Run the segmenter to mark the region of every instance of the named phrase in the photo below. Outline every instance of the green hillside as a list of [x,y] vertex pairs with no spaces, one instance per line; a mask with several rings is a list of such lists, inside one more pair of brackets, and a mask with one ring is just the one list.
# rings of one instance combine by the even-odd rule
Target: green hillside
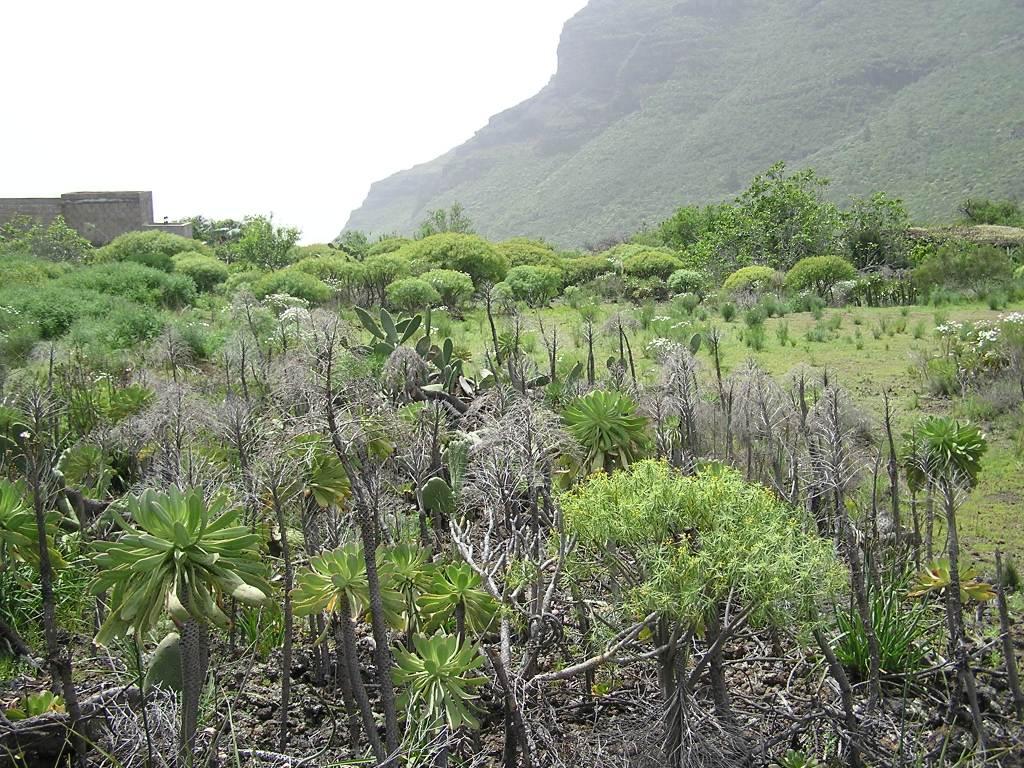
[[830,194],[838,201],[879,188],[903,197],[918,221],[949,220],[956,201],[968,196],[1024,197],[1024,3],[1019,0],[905,0],[901,2],[824,0],[592,0],[563,30],[556,76],[533,98],[492,118],[470,141],[439,158],[374,184],[363,206],[351,214],[346,228],[376,233],[413,230],[427,211],[461,201],[480,232],[495,239],[524,234],[541,235],[563,245],[580,245],[658,221],[682,203],[718,200],[739,191],[749,177],[780,159],[793,167],[810,165],[832,180]]

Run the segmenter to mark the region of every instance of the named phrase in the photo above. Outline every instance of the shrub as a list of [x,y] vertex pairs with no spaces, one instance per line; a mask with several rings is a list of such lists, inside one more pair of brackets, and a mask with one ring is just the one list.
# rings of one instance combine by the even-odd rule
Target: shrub
[[366,252],[366,257],[381,255],[394,252],[405,246],[414,242],[411,239],[397,236],[386,236],[379,239],[377,242],[370,245]]
[[224,292],[230,296],[241,291],[246,291],[253,292],[255,284],[269,274],[265,271],[259,270],[242,269],[240,270],[231,272],[227,280],[224,284]]
[[94,261],[98,262],[117,261],[131,261],[167,272],[174,271],[173,256],[185,252],[198,252],[212,257],[212,252],[208,247],[199,241],[156,230],[131,232],[120,235],[108,244],[95,252]]
[[193,303],[196,297],[196,286],[188,276],[171,274],[134,262],[119,262],[98,264],[78,269],[59,278],[58,283],[72,288],[91,290],[103,294],[121,296],[138,303],[171,308],[179,308]]
[[332,254],[309,256],[301,259],[294,263],[291,268],[306,272],[323,281],[351,279],[358,273],[361,277],[365,271],[361,263],[352,261],[345,255],[333,250]]
[[968,223],[973,224],[1017,226],[1024,226],[1024,212],[1020,208],[1018,204],[1012,201],[1001,201],[986,199],[967,199],[961,206],[961,212]]
[[786,273],[785,284],[788,289],[795,292],[810,289],[815,290],[819,295],[831,297],[833,287],[840,281],[851,280],[856,277],[856,271],[852,264],[837,256],[812,256],[800,260]]
[[470,276],[474,285],[478,286],[484,282],[496,283],[503,280],[508,270],[508,263],[505,257],[489,242],[475,235],[445,232],[430,236],[402,247],[399,254],[415,265],[421,265],[427,269],[436,268],[461,272]]
[[726,322],[730,322],[735,318],[736,312],[736,306],[731,302],[726,302],[721,305],[720,310],[721,316]]
[[977,246],[967,243],[947,243],[929,254],[913,271],[914,280],[922,292],[932,291],[933,297],[936,289],[972,291],[976,295],[980,295],[993,288],[1002,286],[1010,281],[1013,273],[1013,267],[1010,257],[1002,248],[986,245]]
[[583,256],[562,259],[563,281],[566,286],[583,284],[589,282],[602,275],[615,271],[615,263],[605,256]]
[[514,238],[495,244],[495,248],[506,260],[510,268],[520,266],[540,266],[559,267],[562,260],[550,245],[542,242],[525,238]]
[[654,278],[666,282],[672,274],[685,266],[677,256],[666,250],[660,249],[643,249],[626,256],[622,262],[623,272],[627,277],[644,278]]
[[439,293],[432,284],[421,278],[410,277],[398,280],[388,285],[386,291],[388,303],[393,307],[405,313],[412,314],[438,304],[441,300]]
[[423,274],[421,278],[435,289],[439,295],[441,303],[452,309],[458,309],[472,296],[474,289],[474,283],[469,274],[450,269],[434,269]]
[[767,289],[775,277],[775,271],[769,267],[759,266],[749,266],[738,269],[728,276],[722,286],[723,291],[730,294],[751,293],[758,293]]
[[269,295],[284,294],[315,304],[324,303],[332,297],[333,293],[327,285],[308,273],[289,268],[269,273],[255,282],[252,286],[253,293],[259,298],[264,298]]
[[7,287],[15,285],[39,285],[67,273],[71,267],[63,264],[59,264],[25,255],[15,254],[7,254],[0,257],[0,286]]
[[707,289],[707,280],[703,274],[694,270],[684,269],[680,269],[673,272],[668,279],[668,287],[670,292],[674,294],[685,293],[691,293],[702,297],[705,293]]
[[197,251],[188,251],[175,255],[172,259],[175,272],[190,278],[200,292],[209,292],[228,279],[229,273],[227,265],[213,257],[205,255]]
[[545,305],[558,294],[561,287],[562,274],[559,270],[549,266],[535,266],[523,265],[514,267],[507,274],[504,282],[509,286],[515,299],[524,301],[533,306],[541,306]]

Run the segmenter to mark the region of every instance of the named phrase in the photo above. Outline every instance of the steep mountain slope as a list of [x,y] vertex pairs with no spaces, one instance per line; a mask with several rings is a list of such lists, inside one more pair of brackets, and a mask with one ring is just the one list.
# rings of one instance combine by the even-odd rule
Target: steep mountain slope
[[557,73],[537,96],[496,116],[469,141],[434,160],[375,183],[362,207],[352,213],[346,228],[373,232],[412,231],[428,210],[460,201],[482,234],[496,238],[525,234],[544,236],[562,245],[577,245],[658,221],[681,203],[717,200],[739,191],[753,175],[781,158],[794,166],[812,166],[833,180],[831,194],[838,200],[880,188],[903,197],[915,217],[923,221],[948,219],[965,195],[1024,197],[1024,0],[713,0],[593,0],[566,24],[559,48]]

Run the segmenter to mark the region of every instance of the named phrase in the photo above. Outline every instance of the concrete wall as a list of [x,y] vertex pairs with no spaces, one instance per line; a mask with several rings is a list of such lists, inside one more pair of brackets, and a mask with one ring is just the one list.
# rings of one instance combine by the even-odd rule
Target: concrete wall
[[0,199],[0,225],[19,215],[28,215],[47,225],[58,215],[62,215],[66,223],[94,245],[104,245],[119,235],[128,232],[154,228],[191,238],[191,225],[186,223],[154,223],[152,193],[148,191],[113,191],[109,192],[78,192],[65,194],[58,198],[18,198]]
[[5,223],[20,215],[28,215],[48,225],[53,219],[62,214],[61,200],[54,198],[10,198],[8,199],[0,199],[0,225]]

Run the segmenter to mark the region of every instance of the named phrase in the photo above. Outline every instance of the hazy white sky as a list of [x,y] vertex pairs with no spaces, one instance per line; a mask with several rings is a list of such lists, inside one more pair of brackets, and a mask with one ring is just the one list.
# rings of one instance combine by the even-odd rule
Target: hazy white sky
[[278,222],[301,227],[306,243],[336,237],[352,208],[360,204],[373,180],[434,157],[470,137],[490,116],[534,94],[554,73],[558,38],[564,22],[586,4],[584,0],[179,0],[14,0],[3,5],[4,40],[0,48],[4,112],[0,120],[0,197],[57,195],[76,190],[152,189],[157,219],[201,214],[220,217],[272,212]]

